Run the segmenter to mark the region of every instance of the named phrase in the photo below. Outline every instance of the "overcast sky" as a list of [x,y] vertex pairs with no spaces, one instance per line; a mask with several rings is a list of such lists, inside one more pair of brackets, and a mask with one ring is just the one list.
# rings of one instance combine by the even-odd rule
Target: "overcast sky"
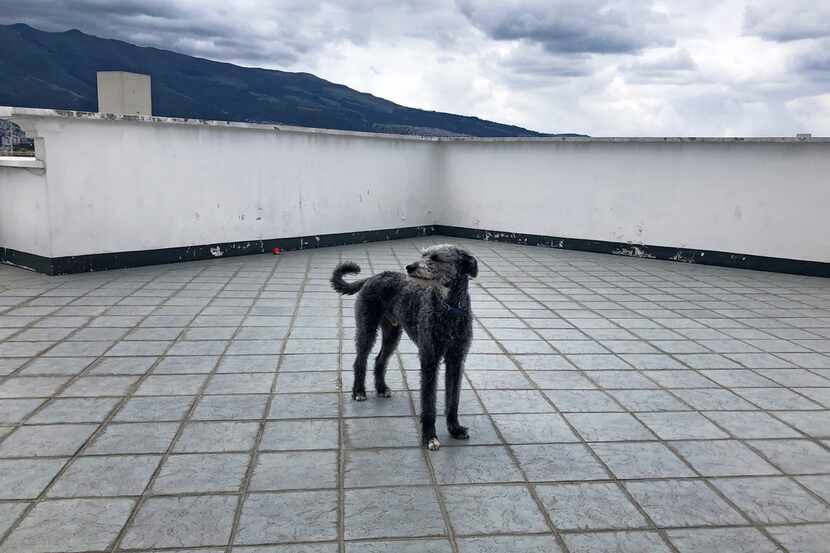
[[797,131],[830,136],[830,0],[334,0],[326,3],[309,0],[102,0],[60,1],[28,0],[6,4],[0,15],[0,23],[24,22],[48,31],[74,28],[97,35],[243,65],[306,72],[413,107],[466,114],[547,132],[581,132],[599,136],[687,135],[794,135]]

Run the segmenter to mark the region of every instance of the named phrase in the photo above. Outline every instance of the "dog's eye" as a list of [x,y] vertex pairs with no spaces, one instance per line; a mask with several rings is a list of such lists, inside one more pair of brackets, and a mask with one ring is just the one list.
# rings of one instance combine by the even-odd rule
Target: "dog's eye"
[[440,260],[438,254],[434,254],[430,256],[430,258],[432,261],[439,262]]

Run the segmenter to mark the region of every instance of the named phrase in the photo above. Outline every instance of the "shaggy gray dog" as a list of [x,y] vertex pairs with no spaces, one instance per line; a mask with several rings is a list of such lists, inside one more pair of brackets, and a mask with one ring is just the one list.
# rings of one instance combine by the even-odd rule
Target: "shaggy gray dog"
[[378,326],[382,331],[382,348],[375,360],[374,369],[375,389],[380,397],[391,397],[391,391],[385,382],[385,373],[388,360],[398,345],[403,328],[418,348],[420,362],[422,443],[432,451],[441,447],[435,431],[437,378],[439,363],[445,360],[446,418],[448,431],[454,439],[469,439],[468,429],[458,422],[458,410],[464,361],[472,339],[472,317],[468,287],[469,278],[476,278],[478,271],[477,260],[465,250],[451,245],[436,245],[423,250],[421,260],[406,266],[407,273],[386,272],[350,283],[343,280],[343,275],[360,273],[359,265],[346,261],[337,266],[331,278],[332,287],[340,294],[351,295],[360,292],[355,302],[356,332],[356,353],[352,399],[366,401],[365,378],[368,356],[375,342]]

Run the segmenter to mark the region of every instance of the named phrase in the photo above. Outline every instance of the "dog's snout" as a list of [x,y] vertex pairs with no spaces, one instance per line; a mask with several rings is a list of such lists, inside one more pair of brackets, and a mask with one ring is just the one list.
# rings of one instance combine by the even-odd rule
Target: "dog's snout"
[[418,264],[416,263],[411,263],[405,267],[406,271],[411,274],[412,273],[418,268]]

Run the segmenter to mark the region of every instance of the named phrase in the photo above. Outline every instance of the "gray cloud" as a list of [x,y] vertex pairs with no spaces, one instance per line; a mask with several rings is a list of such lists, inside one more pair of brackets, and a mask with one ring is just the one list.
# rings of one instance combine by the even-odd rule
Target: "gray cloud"
[[744,33],[753,36],[758,36],[766,40],[785,42],[830,36],[830,4],[823,0],[760,0],[745,8],[744,21]]
[[28,0],[0,15],[0,23],[24,22],[44,30],[59,31],[74,29],[102,37],[119,39],[141,45],[173,50],[183,53],[224,61],[278,65],[294,62],[324,41],[324,36],[332,39],[341,34],[335,29],[295,25],[297,21],[313,18],[320,8],[311,3],[298,1],[281,2],[279,7],[274,8],[265,3],[249,13],[230,3],[220,2],[202,2],[195,6],[189,3],[157,0],[133,0],[114,2],[103,0]]
[[804,52],[795,59],[795,66],[798,71],[806,74],[811,78],[825,81],[830,80],[830,39],[819,41],[815,47]]
[[696,72],[699,67],[686,49],[675,49],[668,53],[652,59],[641,59],[625,65],[621,67],[627,81],[646,84],[685,84],[701,80]]
[[251,0],[32,0],[1,2],[0,24],[23,22],[47,31],[79,30],[91,34],[242,65],[308,72],[407,105],[479,116],[549,132],[571,131],[602,135],[683,134],[793,134],[799,127],[830,135],[830,4],[825,0],[533,0]]
[[668,46],[674,43],[673,37],[665,35],[666,16],[651,9],[650,2],[631,1],[627,2],[599,0],[525,0],[505,4],[481,0],[458,0],[459,7],[472,23],[492,38],[498,40],[526,40],[542,44],[548,52],[569,53],[634,53],[650,46]]

